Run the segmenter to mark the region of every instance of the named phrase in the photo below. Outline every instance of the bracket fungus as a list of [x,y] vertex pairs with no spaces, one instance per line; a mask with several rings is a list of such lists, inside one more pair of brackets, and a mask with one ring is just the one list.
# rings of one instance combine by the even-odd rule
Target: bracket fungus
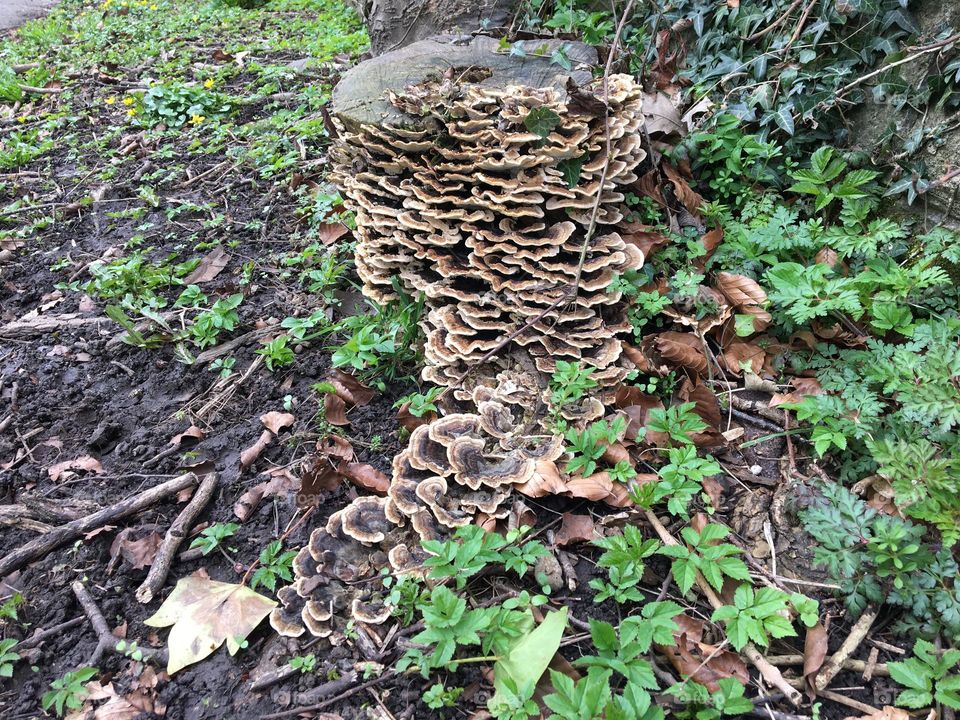
[[[469,42],[435,37],[364,62],[347,72],[334,90],[332,107],[337,139],[331,154],[334,175],[357,222],[356,266],[365,294],[381,304],[394,298],[396,280],[411,294],[424,294],[424,380],[451,389],[444,415],[412,431],[407,448],[394,458],[387,497],[359,497],[315,531],[294,564],[296,582],[284,591],[270,621],[280,634],[327,636],[336,631],[337,609],[366,624],[386,621],[390,610],[373,580],[387,566],[396,574],[423,573],[420,540],[446,538],[464,524],[504,519],[512,510],[513,488],[560,483],[554,462],[564,453],[563,440],[546,420],[557,413],[577,424],[604,416],[604,402],[633,366],[619,339],[631,330],[621,293],[607,290],[616,275],[642,267],[644,254],[616,231],[626,213],[622,187],[638,180],[635,171],[645,157],[639,130],[644,121],[641,89],[628,74],[593,80],[596,51],[579,43],[562,43],[574,67],[567,71],[549,60],[560,41],[526,41],[523,54],[504,53],[495,39],[479,36]],[[576,361],[592,369],[597,389],[574,405],[551,409],[548,380],[558,360]]]

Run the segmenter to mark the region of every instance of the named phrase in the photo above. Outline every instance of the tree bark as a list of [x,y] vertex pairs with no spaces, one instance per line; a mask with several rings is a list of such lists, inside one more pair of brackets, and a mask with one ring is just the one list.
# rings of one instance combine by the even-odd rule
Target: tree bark
[[444,33],[467,34],[486,27],[502,27],[510,24],[517,1],[513,0],[348,0],[349,4],[357,11],[367,28],[371,43],[371,54],[377,55],[399,48],[425,38]]

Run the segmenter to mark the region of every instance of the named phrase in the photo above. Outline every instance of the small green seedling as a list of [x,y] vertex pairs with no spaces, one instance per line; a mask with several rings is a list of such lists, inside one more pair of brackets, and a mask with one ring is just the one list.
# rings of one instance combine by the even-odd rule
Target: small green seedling
[[79,710],[83,705],[83,701],[89,693],[84,685],[99,673],[98,668],[84,667],[66,673],[60,678],[52,682],[50,690],[42,696],[41,703],[44,710],[53,708],[58,715],[65,715],[64,710]]

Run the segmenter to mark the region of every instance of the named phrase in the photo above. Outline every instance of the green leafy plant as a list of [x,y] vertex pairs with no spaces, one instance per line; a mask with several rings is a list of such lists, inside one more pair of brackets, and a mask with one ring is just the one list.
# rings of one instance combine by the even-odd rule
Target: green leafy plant
[[217,523],[202,530],[199,537],[195,538],[190,545],[190,549],[199,548],[202,555],[206,556],[211,552],[221,546],[222,543],[229,538],[234,536],[240,525],[236,523]]
[[224,298],[218,299],[210,309],[199,314],[189,329],[189,333],[194,342],[198,347],[203,348],[216,344],[222,331],[231,332],[235,329],[240,319],[236,309],[242,304],[244,297],[240,292]]
[[425,394],[417,393],[412,393],[399,398],[393,405],[394,408],[399,408],[405,404],[408,404],[408,412],[415,417],[422,417],[432,412],[435,413],[438,411],[434,402],[444,390],[440,387],[431,387]]
[[744,696],[745,686],[735,678],[729,677],[716,680],[718,689],[712,693],[705,686],[690,680],[667,689],[667,693],[676,697],[684,703],[684,707],[677,713],[677,717],[699,720],[718,720],[723,717],[747,713],[754,709],[753,703]]
[[14,667],[17,661],[22,657],[12,649],[18,644],[15,639],[9,638],[0,641],[0,678],[9,678],[13,676]]
[[316,657],[312,652],[311,654],[294,656],[287,661],[290,668],[297,670],[302,674],[306,674],[313,673],[316,668]]
[[706,430],[708,426],[694,411],[695,403],[688,402],[670,406],[664,409],[656,408],[651,409],[648,416],[647,428],[652,431],[668,434],[671,440],[685,445],[691,442],[690,435]]
[[960,709],[960,674],[949,674],[952,669],[960,663],[960,650],[951,649],[941,652],[931,643],[918,638],[913,648],[913,656],[903,661],[887,663],[891,678],[906,688],[896,697],[896,705],[912,708],[926,708],[937,702],[953,709]]
[[566,472],[586,476],[593,474],[597,468],[597,462],[603,454],[607,446],[617,441],[626,430],[626,420],[620,415],[611,421],[601,420],[593,422],[590,426],[581,431],[571,428],[566,431],[565,436],[573,456],[566,464]]
[[713,612],[711,620],[715,622],[725,622],[726,636],[735,649],[740,651],[749,641],[766,648],[770,642],[770,637],[779,638],[795,636],[796,633],[787,615],[790,596],[776,588],[764,587],[755,590],[752,586],[744,584],[739,586],[734,594],[734,604],[720,607]]
[[46,710],[53,708],[58,715],[63,715],[65,710],[79,710],[83,705],[83,700],[90,693],[84,686],[100,672],[97,668],[89,667],[83,667],[66,673],[61,677],[51,683],[51,690],[45,693],[41,699],[41,706]]
[[597,382],[590,377],[596,368],[590,367],[583,367],[577,362],[558,360],[556,364],[556,368],[549,382],[551,405],[558,410],[573,402],[578,401],[584,397],[587,391],[597,387]]
[[279,335],[257,350],[256,354],[261,355],[264,359],[264,363],[271,372],[278,368],[292,364],[296,357],[292,348],[289,347],[290,338],[286,335]]
[[446,688],[442,683],[436,683],[424,692],[422,698],[427,707],[436,710],[455,707],[457,701],[465,689],[461,687]]
[[683,527],[680,534],[687,545],[664,545],[657,552],[673,559],[671,572],[682,594],[687,596],[695,581],[698,570],[710,585],[719,592],[723,585],[724,577],[745,581],[750,579],[749,571],[744,561],[739,558],[740,550],[734,544],[717,542],[729,535],[729,529],[722,525],[709,523],[699,533],[691,527]]
[[117,642],[115,648],[116,650],[136,662],[141,662],[144,656],[136,641],[127,641],[122,639]]
[[197,118],[204,120],[225,114],[230,108],[225,98],[219,93],[206,88],[201,84],[187,84],[175,81],[168,81],[163,83],[155,84],[142,93],[137,104],[137,122],[144,125],[160,123],[173,128],[178,128],[191,121],[197,122]]
[[794,182],[787,191],[809,194],[813,196],[816,211],[821,211],[836,199],[847,200],[861,199],[868,196],[868,191],[863,188],[879,174],[874,171],[858,169],[844,174],[848,164],[843,158],[835,156],[834,148],[825,146],[815,151],[810,158],[810,168],[797,170],[789,173]]
[[645,566],[644,560],[656,553],[661,545],[655,540],[645,540],[637,526],[625,525],[622,534],[595,539],[592,544],[605,550],[598,559],[597,566],[607,570],[608,579],[596,578],[592,579],[589,584],[597,593],[594,598],[594,602],[602,602],[610,597],[620,604],[630,601],[639,602],[643,598],[639,585]]
[[520,544],[523,535],[529,532],[529,528],[523,527],[510,531],[505,535],[489,532],[475,525],[467,525],[457,529],[452,539],[444,541],[428,540],[422,543],[423,548],[431,555],[423,564],[430,569],[429,577],[433,579],[453,578],[458,588],[464,588],[469,579],[490,565],[499,565],[523,577],[529,568],[535,564],[537,558],[548,554],[547,549],[540,542],[533,540]]
[[292,572],[292,564],[297,552],[292,550],[283,551],[281,540],[275,540],[268,544],[261,552],[258,559],[259,565],[250,578],[250,588],[255,590],[258,585],[264,585],[272,591],[276,590],[279,579],[290,583],[293,579]]

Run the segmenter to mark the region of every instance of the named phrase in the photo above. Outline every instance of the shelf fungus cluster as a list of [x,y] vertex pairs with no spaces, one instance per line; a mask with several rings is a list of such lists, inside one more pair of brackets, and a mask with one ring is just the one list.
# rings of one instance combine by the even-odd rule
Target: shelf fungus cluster
[[[346,74],[334,91],[334,120],[340,133],[334,152],[335,175],[357,220],[356,265],[367,295],[383,303],[394,297],[396,279],[412,294],[423,293],[427,303],[422,323],[426,334],[424,379],[442,386],[451,385],[507,337],[536,320],[497,355],[524,351],[543,374],[553,372],[557,359],[577,361],[596,369],[592,377],[603,386],[614,386],[628,370],[617,335],[630,331],[620,293],[607,291],[615,275],[643,265],[642,251],[623,240],[614,228],[623,218],[623,186],[636,180],[635,170],[646,154],[641,146],[642,92],[630,76],[613,74],[606,86],[583,71],[567,72],[544,57],[506,58],[491,39],[479,37],[466,46],[424,41],[362,64]],[[576,46],[571,55],[589,67],[592,51]],[[472,379],[457,393],[468,400]]]
[[361,496],[331,516],[325,526],[312,530],[309,543],[300,550],[293,563],[295,582],[279,591],[280,606],[271,613],[270,624],[282,635],[296,637],[308,632],[316,637],[328,637],[342,630],[350,618],[368,624],[383,624],[391,614],[379,573],[385,567],[395,574],[421,573],[424,556],[420,541],[447,538],[461,525],[504,518],[514,509],[513,487],[534,480],[544,463],[551,466],[563,453],[562,436],[536,433],[536,411],[541,389],[531,373],[505,370],[473,389],[472,397],[477,412],[450,414],[413,430],[407,447],[393,459],[393,477],[386,497]]
[[[561,436],[552,433],[544,419],[559,413],[574,422],[588,422],[604,415],[603,399],[633,366],[622,353],[620,336],[630,330],[624,301],[608,288],[616,275],[643,266],[643,254],[615,231],[625,214],[622,187],[636,181],[635,171],[644,157],[639,130],[643,122],[641,89],[626,75],[612,75],[606,84],[592,79],[596,51],[584,45],[563,43],[573,70],[549,62],[556,43],[535,41],[522,56],[501,52],[495,39],[477,37],[468,43],[425,40],[360,64],[345,75],[333,92],[333,115],[338,134],[332,157],[346,206],[357,214],[356,265],[367,295],[380,303],[393,299],[397,281],[409,294],[424,294],[425,380],[453,389],[449,413],[412,431],[407,448],[395,457],[387,497],[361,497],[331,516],[325,527],[315,529],[294,563],[296,581],[278,594],[281,601],[270,622],[280,634],[330,636],[352,618],[367,625],[385,622],[390,612],[379,576],[385,567],[395,574],[423,572],[420,540],[447,538],[460,526],[506,518],[514,509],[514,488],[542,484],[564,451]],[[592,369],[598,392],[574,407],[551,408],[547,382],[558,360],[577,361]]]

